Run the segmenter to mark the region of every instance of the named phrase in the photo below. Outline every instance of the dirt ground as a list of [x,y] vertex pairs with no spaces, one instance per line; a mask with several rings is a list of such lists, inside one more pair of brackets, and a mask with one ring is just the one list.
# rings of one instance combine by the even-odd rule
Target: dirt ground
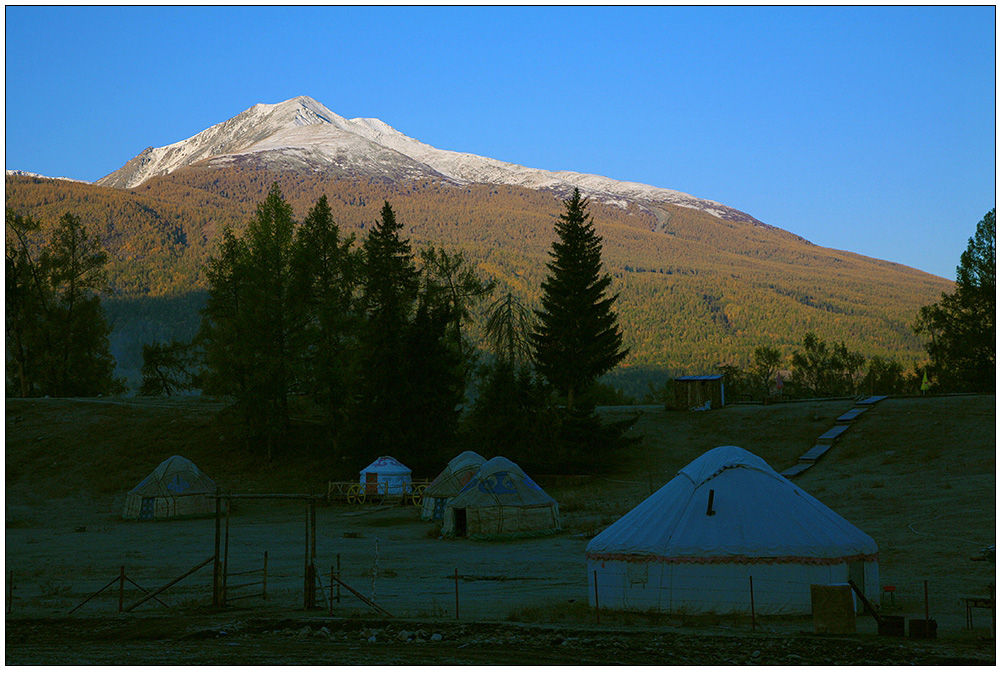
[[[71,486],[40,487],[48,463],[74,459],[50,450],[76,440],[90,446],[117,426],[136,422],[126,411],[103,406],[76,412],[94,421],[94,429],[52,427],[28,405],[8,407],[5,576],[7,595],[5,661],[9,664],[534,664],[895,664],[995,663],[989,611],[974,610],[974,629],[967,629],[959,595],[981,592],[994,577],[994,564],[970,561],[971,550],[994,537],[994,397],[977,403],[944,401],[935,407],[940,436],[929,448],[919,439],[931,408],[910,400],[886,400],[798,483],[871,534],[881,544],[881,575],[899,586],[894,614],[922,617],[922,580],[928,579],[939,636],[935,641],[877,637],[873,618],[859,616],[856,637],[814,637],[811,618],[758,618],[754,632],[748,615],[693,617],[602,612],[600,624],[588,600],[584,553],[590,534],[615,520],[702,451],[724,443],[739,443],[780,469],[794,462],[849,404],[837,401],[769,410],[739,407],[696,416],[648,412],[639,417],[634,429],[645,436],[644,451],[624,473],[554,490],[562,509],[565,532],[554,536],[502,542],[440,539],[435,525],[420,521],[417,507],[388,503],[321,505],[317,511],[317,562],[322,574],[339,565],[343,581],[393,615],[382,618],[345,589],[331,609],[303,610],[305,506],[298,501],[236,501],[230,519],[228,572],[259,570],[268,552],[267,601],[257,595],[233,601],[225,611],[211,611],[211,563],[161,594],[126,614],[119,614],[117,576],[122,565],[129,580],[122,599],[129,605],[150,592],[185,573],[214,554],[214,520],[200,519],[139,523],[119,519],[124,489],[78,489],[73,471],[57,471]],[[933,449],[963,440],[978,445],[952,457]],[[165,428],[163,441],[190,455],[184,435]],[[111,582],[110,588],[69,614],[83,600]],[[187,410],[182,415],[198,429],[204,421]],[[737,442],[728,426],[749,427]],[[903,455],[910,442],[921,447],[921,455]],[[252,482],[230,488],[261,493]],[[259,592],[255,587],[231,591],[231,596]],[[115,479],[134,484],[131,473]]]

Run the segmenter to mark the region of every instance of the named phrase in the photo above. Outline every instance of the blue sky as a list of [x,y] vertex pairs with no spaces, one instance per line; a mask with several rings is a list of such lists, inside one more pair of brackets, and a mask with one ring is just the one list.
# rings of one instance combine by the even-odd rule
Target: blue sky
[[6,168],[93,181],[115,170],[146,147],[174,143],[253,106],[308,94],[344,117],[378,117],[398,130],[431,145],[551,170],[574,170],[676,189],[726,204],[822,245],[906,264],[950,279],[978,220],[995,205],[995,7],[298,7],[6,7]]

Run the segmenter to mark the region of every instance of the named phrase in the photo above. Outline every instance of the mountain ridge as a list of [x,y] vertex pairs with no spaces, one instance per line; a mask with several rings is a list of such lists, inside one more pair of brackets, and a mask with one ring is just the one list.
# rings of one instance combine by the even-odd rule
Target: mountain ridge
[[233,117],[184,140],[158,148],[148,147],[121,168],[98,180],[94,184],[132,189],[154,176],[167,174],[202,161],[216,166],[227,165],[251,154],[286,169],[362,168],[364,173],[396,179],[439,179],[459,184],[500,184],[568,192],[576,186],[589,198],[625,207],[628,201],[677,205],[707,212],[719,218],[767,226],[748,214],[715,201],[699,198],[676,190],[571,171],[547,171],[467,153],[439,149],[403,134],[381,120],[373,118],[344,118],[309,96],[299,96],[280,103],[270,104],[259,103]]

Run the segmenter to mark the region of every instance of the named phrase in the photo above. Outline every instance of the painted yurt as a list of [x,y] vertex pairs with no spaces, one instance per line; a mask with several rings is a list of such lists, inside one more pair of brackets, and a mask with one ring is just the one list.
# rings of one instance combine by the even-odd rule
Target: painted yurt
[[359,483],[365,488],[365,492],[369,494],[403,494],[411,492],[411,470],[391,456],[381,456],[360,471]]
[[499,455],[484,463],[477,472],[444,509],[442,535],[461,537],[465,536],[475,539],[503,539],[551,534],[560,531],[559,509],[557,502],[523,472],[517,464]]
[[464,451],[449,461],[446,467],[424,491],[422,499],[421,519],[426,521],[443,519],[446,504],[453,499],[486,461],[481,455],[473,451]]
[[874,539],[772,469],[764,460],[734,445],[711,449],[678,472],[673,479],[589,542],[586,549],[590,600],[594,606],[597,578],[599,606],[627,610],[702,613],[749,613],[753,597],[756,614],[811,614],[811,585],[845,584],[851,578],[873,604],[879,603],[878,549]]
[[149,520],[196,516],[215,515],[216,500],[210,496],[216,492],[216,484],[204,474],[188,459],[175,455],[165,460],[134,488],[127,493],[122,516],[126,519]]

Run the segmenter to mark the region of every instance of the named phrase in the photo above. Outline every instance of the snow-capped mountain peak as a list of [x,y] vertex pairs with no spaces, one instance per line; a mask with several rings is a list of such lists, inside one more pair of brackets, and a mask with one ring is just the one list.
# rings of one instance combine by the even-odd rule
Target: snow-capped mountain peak
[[585,196],[622,206],[638,201],[651,205],[670,204],[703,210],[721,218],[761,224],[751,216],[718,203],[673,190],[570,171],[545,171],[466,153],[438,149],[405,135],[379,119],[371,118],[345,119],[309,96],[299,96],[277,104],[259,103],[230,119],[207,129],[187,139],[163,147],[146,149],[120,169],[99,180],[96,184],[124,188],[135,187],[151,177],[170,173],[195,163],[208,160],[208,165],[221,166],[250,158],[277,169],[310,171],[334,169],[397,179],[409,179],[431,176],[457,183],[484,183],[568,192],[576,186]]

